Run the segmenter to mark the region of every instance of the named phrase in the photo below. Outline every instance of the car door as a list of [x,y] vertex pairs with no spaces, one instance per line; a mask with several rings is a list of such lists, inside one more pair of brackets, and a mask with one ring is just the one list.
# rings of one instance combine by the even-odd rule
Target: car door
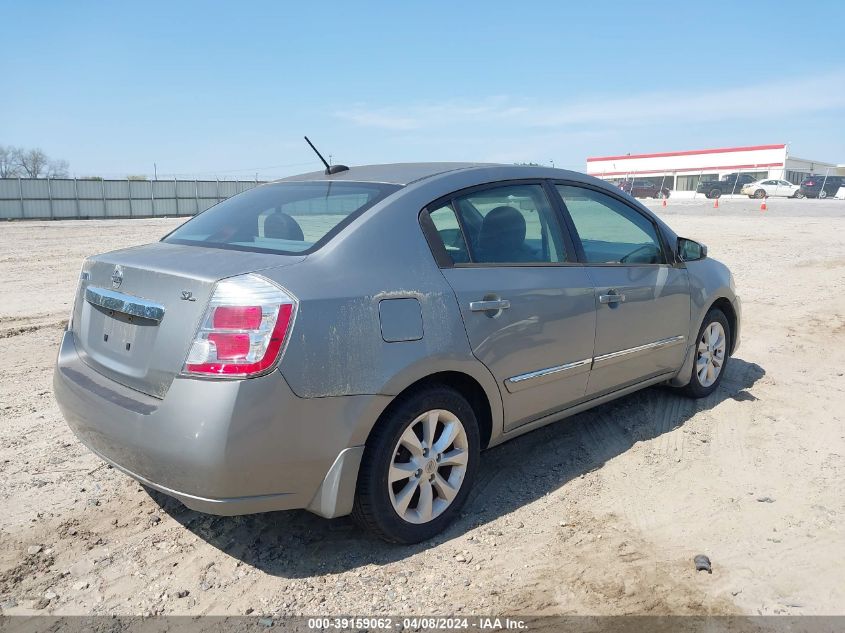
[[648,181],[641,181],[636,181],[636,193],[635,197],[642,198],[648,197],[652,195],[652,189],[653,185]]
[[596,331],[593,364],[586,395],[597,396],[654,377],[677,371],[683,363],[691,313],[687,270],[673,264],[656,223],[647,214],[620,198],[589,187],[559,183],[556,188],[564,203],[566,220],[574,234],[576,248],[595,289]]
[[761,188],[765,191],[767,196],[774,196],[778,195],[778,191],[780,187],[778,180],[770,180],[772,179],[761,182]]
[[518,182],[486,186],[464,191],[429,205],[421,218],[441,264],[443,274],[455,292],[473,353],[495,376],[503,398],[506,430],[559,410],[584,397],[592,359],[596,320],[594,290],[585,269],[577,263],[571,237],[562,229],[559,216],[549,200],[549,187],[540,182]]
[[784,180],[780,180],[779,183],[780,184],[779,195],[787,197],[792,197],[797,189],[797,186],[789,182]]
[[824,191],[827,197],[834,197],[837,195],[840,188],[842,186],[843,180],[841,177],[832,176],[828,176],[825,182]]

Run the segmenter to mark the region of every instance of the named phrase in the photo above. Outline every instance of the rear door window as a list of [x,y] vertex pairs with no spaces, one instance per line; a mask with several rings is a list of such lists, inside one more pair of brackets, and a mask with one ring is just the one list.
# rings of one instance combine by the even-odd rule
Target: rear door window
[[260,186],[221,202],[190,220],[164,238],[164,242],[241,250],[295,254],[312,252],[321,246],[355,217],[401,187],[397,185],[368,183],[318,181],[304,182],[274,183]]
[[494,187],[457,196],[452,203],[461,223],[468,245],[471,263],[495,264],[558,263],[567,261],[560,225],[542,186],[538,184],[519,184]]
[[453,263],[466,263],[470,261],[467,245],[455,213],[451,205],[447,204],[436,209],[429,211],[429,216],[445,249],[446,253]]

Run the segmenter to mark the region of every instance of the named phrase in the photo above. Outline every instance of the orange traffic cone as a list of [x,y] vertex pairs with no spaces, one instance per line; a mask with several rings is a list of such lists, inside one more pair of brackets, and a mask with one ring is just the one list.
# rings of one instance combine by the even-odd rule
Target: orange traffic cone
[[663,198],[662,201],[662,207],[666,207],[667,206],[667,202],[665,198]]
[[714,202],[713,208],[719,208],[719,200],[717,197]]
[[764,198],[760,206],[760,211],[762,212],[767,210],[766,198]]

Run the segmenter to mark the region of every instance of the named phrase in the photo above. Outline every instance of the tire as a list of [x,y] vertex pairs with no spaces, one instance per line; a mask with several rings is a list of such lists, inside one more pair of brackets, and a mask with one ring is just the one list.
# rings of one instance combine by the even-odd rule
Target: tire
[[765,190],[761,189],[757,189],[754,193],[754,198],[761,199],[766,197],[766,194]]
[[[682,390],[685,395],[694,398],[703,398],[708,396],[717,389],[725,373],[730,357],[730,351],[731,332],[729,322],[721,310],[714,308],[707,313],[699,330],[694,345],[694,351],[695,357],[691,371],[690,381]],[[711,367],[715,372],[715,378],[711,374],[707,367],[709,358],[718,359],[719,363],[716,370],[716,363],[710,363]],[[710,341],[714,344],[706,346],[717,350],[721,349],[721,353],[717,352],[714,354],[702,348]],[[718,340],[711,340],[710,332],[721,333],[721,346]]]
[[[358,524],[388,542],[410,544],[428,540],[444,530],[458,515],[475,481],[480,455],[480,434],[473,409],[462,395],[450,387],[436,385],[411,392],[393,403],[368,438],[359,472],[352,517]],[[455,429],[455,438],[447,445],[438,447],[438,443],[445,441],[447,429]],[[433,428],[433,452],[425,438],[426,428]],[[443,492],[457,489],[450,502]],[[388,483],[392,471],[400,476],[395,481]],[[442,464],[450,455],[455,465]],[[428,498],[430,505],[424,503],[423,498]]]
[[796,191],[793,196],[796,199],[803,199],[805,196],[802,192],[798,191]]
[[824,190],[821,190],[818,195],[818,198],[823,199],[827,198],[828,197],[828,193]]
[[722,193],[721,189],[715,188],[709,192],[708,198],[713,198],[717,199],[721,197]]

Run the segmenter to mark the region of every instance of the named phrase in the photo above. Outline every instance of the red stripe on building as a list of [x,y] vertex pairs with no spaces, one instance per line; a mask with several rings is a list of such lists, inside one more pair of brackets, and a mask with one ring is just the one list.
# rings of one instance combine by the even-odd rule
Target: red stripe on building
[[612,172],[598,171],[587,172],[589,175],[596,176],[637,175],[658,173],[656,174],[683,172],[701,172],[744,169],[751,169],[773,167],[783,167],[784,163],[770,163],[766,164],[719,166],[669,169],[616,171]]
[[682,151],[676,152],[668,152],[645,154],[636,154],[615,156],[597,157],[588,157],[586,162],[650,158],[698,155],[763,150],[783,149],[787,146],[784,144],[776,144],[772,145],[766,145],[724,148]]

